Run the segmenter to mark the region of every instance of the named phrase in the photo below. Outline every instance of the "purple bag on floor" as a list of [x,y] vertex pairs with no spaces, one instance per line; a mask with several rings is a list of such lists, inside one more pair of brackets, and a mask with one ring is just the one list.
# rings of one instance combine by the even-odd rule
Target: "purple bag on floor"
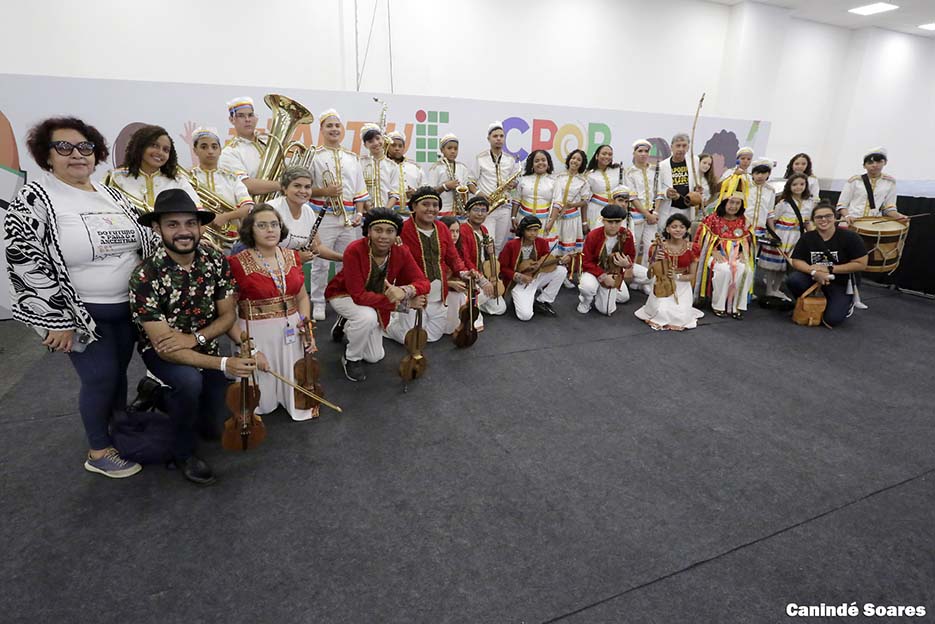
[[176,428],[171,418],[166,414],[155,411],[136,411],[131,404],[126,411],[116,413],[111,424],[111,435],[115,447],[123,458],[143,464],[163,464],[171,459],[176,433]]

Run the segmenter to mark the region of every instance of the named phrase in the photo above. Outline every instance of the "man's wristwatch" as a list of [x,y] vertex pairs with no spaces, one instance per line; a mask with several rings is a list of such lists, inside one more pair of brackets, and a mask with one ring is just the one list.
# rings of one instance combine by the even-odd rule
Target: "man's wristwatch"
[[199,346],[205,346],[207,342],[206,337],[198,331],[194,331],[193,334]]

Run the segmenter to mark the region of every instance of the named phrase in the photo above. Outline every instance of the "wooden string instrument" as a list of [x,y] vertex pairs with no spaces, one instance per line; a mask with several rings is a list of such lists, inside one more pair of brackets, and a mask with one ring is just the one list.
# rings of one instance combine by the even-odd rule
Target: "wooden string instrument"
[[427,363],[423,351],[428,341],[427,333],[423,327],[423,310],[419,308],[416,312],[416,321],[414,327],[407,332],[404,339],[404,344],[408,353],[402,359],[399,366],[399,372],[404,384],[404,392],[408,390],[408,383],[423,375],[427,367]]
[[477,341],[478,333],[474,324],[477,318],[475,283],[473,273],[468,277],[467,292],[467,300],[465,304],[461,306],[459,313],[460,322],[458,327],[452,335],[456,347],[463,348],[470,347]]
[[[239,450],[244,451],[255,448],[266,438],[266,428],[261,418],[255,414],[260,398],[260,392],[254,374],[230,385],[227,390],[226,397],[226,403],[232,415],[225,422],[222,438],[222,447],[226,450]],[[253,357],[252,340],[249,334],[249,319],[245,329],[241,334],[241,345],[238,357],[248,359]]]

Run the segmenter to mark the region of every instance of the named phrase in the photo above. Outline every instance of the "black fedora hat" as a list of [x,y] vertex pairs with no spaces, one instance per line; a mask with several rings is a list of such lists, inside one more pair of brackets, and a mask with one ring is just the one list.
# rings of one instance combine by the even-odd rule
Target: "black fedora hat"
[[202,225],[209,223],[214,219],[214,214],[208,211],[198,210],[195,203],[186,191],[177,188],[162,191],[156,197],[152,212],[145,213],[138,218],[138,223],[145,226],[150,226],[161,214],[178,213],[191,213],[196,215]]

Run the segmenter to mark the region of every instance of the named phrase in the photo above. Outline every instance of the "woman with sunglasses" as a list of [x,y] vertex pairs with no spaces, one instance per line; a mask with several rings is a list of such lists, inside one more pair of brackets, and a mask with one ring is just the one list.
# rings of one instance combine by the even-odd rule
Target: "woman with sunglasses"
[[105,139],[96,129],[73,117],[46,119],[28,131],[27,145],[38,166],[46,172],[24,186],[8,209],[4,225],[13,318],[35,328],[48,350],[68,353],[80,380],[79,408],[89,445],[85,469],[110,477],[123,479],[140,471],[140,465],[123,459],[112,445],[108,423],[115,410],[125,410],[127,395],[127,369],[137,337],[130,315],[128,281],[133,268],[156,248],[153,231],[137,223],[138,214],[122,193],[89,179],[96,166],[109,156]]

